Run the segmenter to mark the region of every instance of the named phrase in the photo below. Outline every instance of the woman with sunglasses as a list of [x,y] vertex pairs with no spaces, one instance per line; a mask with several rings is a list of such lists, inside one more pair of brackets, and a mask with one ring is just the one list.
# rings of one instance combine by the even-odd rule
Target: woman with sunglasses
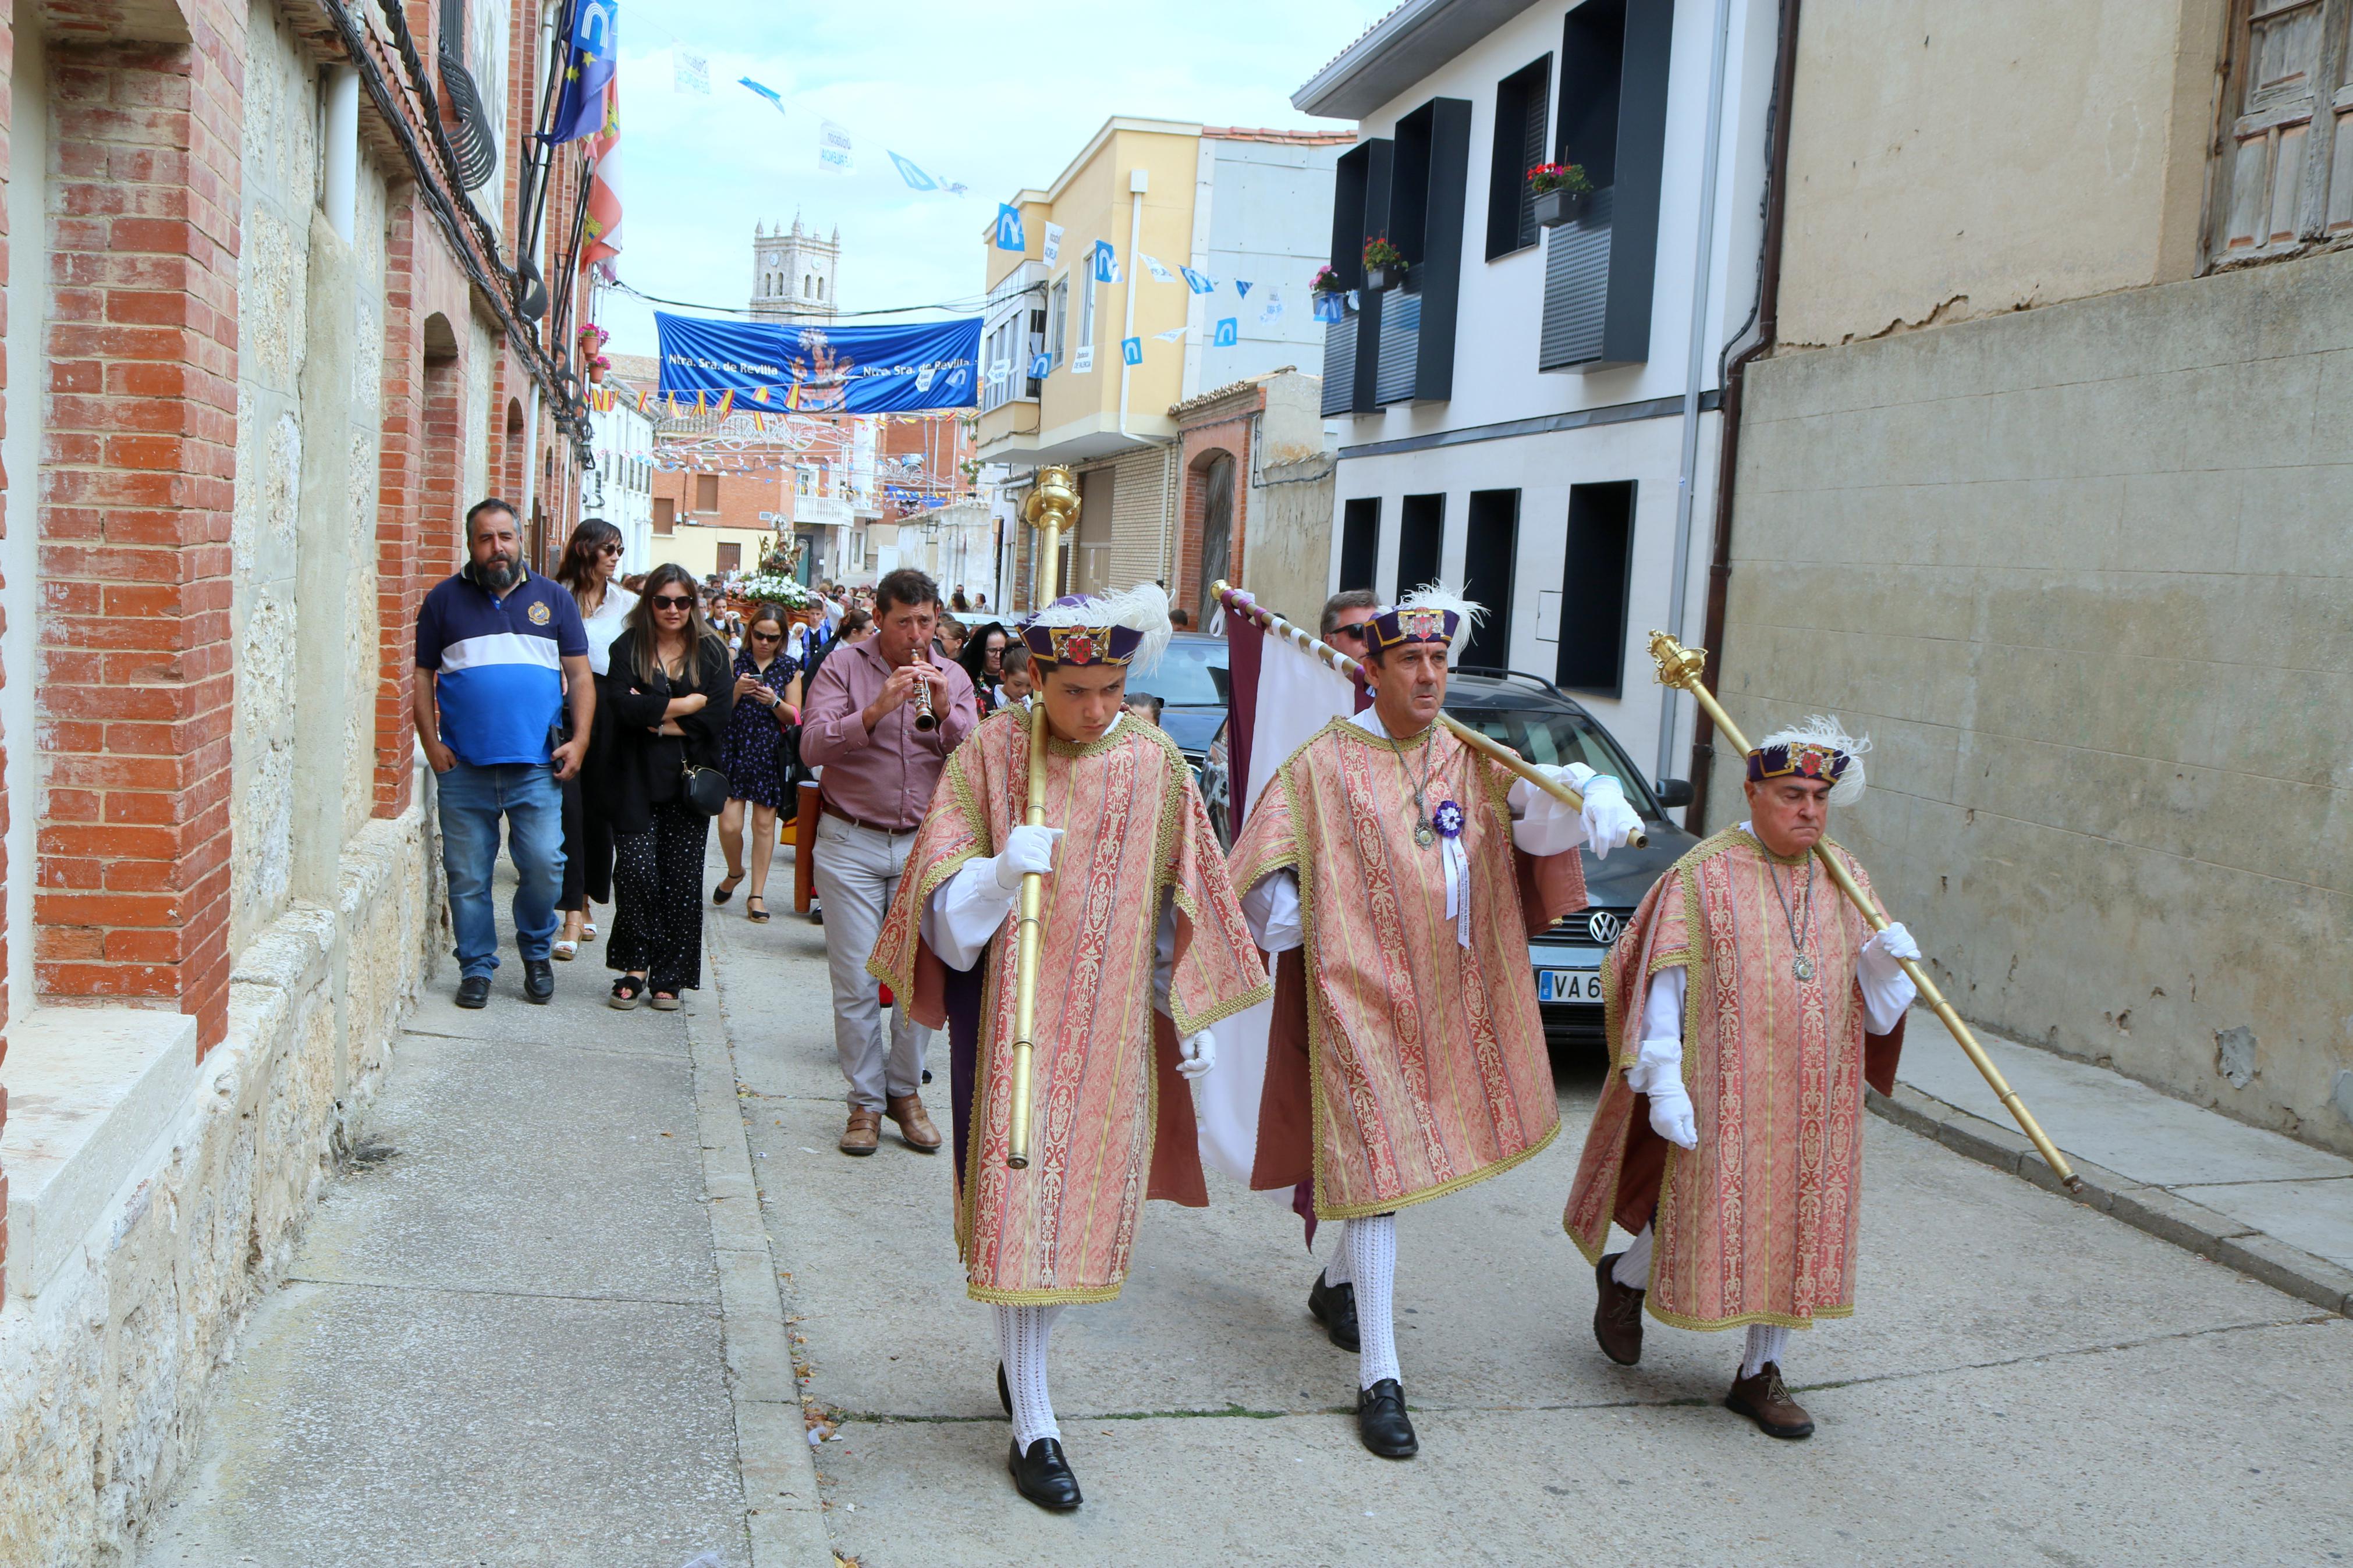
[[744,824],[748,805],[753,833],[745,915],[752,921],[765,923],[771,918],[763,894],[776,841],[776,820],[790,787],[778,751],[785,728],[797,721],[801,692],[797,664],[785,649],[785,615],[777,605],[765,603],[754,609],[746,627],[744,646],[733,661],[733,706],[724,741],[723,769],[730,783],[730,798],[719,819],[720,840],[729,873],[712,892],[713,904],[725,904],[744,878]]
[[695,581],[682,566],[659,565],[648,577],[645,595],[611,647],[607,672],[600,689],[599,729],[611,720],[609,761],[602,781],[615,839],[616,918],[607,948],[607,966],[621,973],[612,988],[611,1005],[627,1010],[649,998],[657,1009],[676,1009],[683,989],[699,987],[702,930],[702,874],[710,822],[687,795],[687,767],[719,768],[733,696],[728,653],[702,614]]
[[[558,906],[564,922],[551,951],[556,960],[572,961],[581,942],[596,938],[588,901],[611,902],[612,834],[595,790],[587,786],[598,759],[594,741],[581,773],[561,784],[564,870]],[[623,535],[602,518],[581,521],[568,542],[555,577],[573,595],[585,625],[591,669],[601,681],[607,670],[610,643],[620,632],[639,597],[616,581],[623,558]]]

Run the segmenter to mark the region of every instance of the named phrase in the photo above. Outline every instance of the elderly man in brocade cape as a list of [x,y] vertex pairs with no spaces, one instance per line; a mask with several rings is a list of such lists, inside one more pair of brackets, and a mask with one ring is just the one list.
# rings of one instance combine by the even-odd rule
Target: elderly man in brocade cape
[[1641,829],[1618,782],[1580,764],[1544,771],[1585,793],[1582,816],[1466,745],[1438,723],[1452,644],[1478,609],[1433,584],[1365,623],[1374,707],[1327,725],[1292,755],[1256,803],[1229,860],[1259,945],[1280,955],[1253,1187],[1286,1188],[1311,1178],[1314,1215],[1345,1221],[1339,1258],[1314,1283],[1308,1304],[1337,1345],[1359,1351],[1359,1436],[1375,1454],[1403,1458],[1419,1450],[1402,1393],[1391,1312],[1397,1209],[1464,1188],[1535,1156],[1558,1131],[1556,1098],[1527,961],[1526,937],[1586,902],[1578,846],[1589,842],[1602,854]]
[[[1109,599],[1063,598],[1021,627],[1050,725],[1044,827],[1026,826],[1030,715],[1014,708],[987,718],[949,759],[869,966],[925,1022],[950,1027],[955,1139],[956,1236],[973,1298],[993,1305],[1001,1359],[1000,1393],[1015,1426],[1008,1467],[1021,1493],[1044,1508],[1075,1508],[1081,1500],[1049,1401],[1044,1362],[1052,1322],[1066,1305],[1115,1299],[1127,1272],[1138,1206],[1146,1195],[1201,1207],[1208,1203],[1187,1081],[1215,1062],[1210,1024],[1267,997],[1265,962],[1252,942],[1206,811],[1181,754],[1165,732],[1122,712],[1130,662],[1149,668],[1170,637],[1166,595],[1150,584]],[[1047,872],[1036,1001],[1029,1166],[1008,1169],[1018,888],[1029,871]]]
[[[1565,1214],[1565,1227],[1597,1270],[1596,1336],[1606,1354],[1623,1365],[1640,1359],[1643,1310],[1677,1328],[1747,1330],[1745,1355],[1725,1404],[1775,1437],[1804,1438],[1814,1425],[1781,1379],[1789,1330],[1852,1312],[1865,1085],[1892,1089],[1905,1016],[1916,990],[1895,961],[1919,953],[1902,924],[1877,932],[1819,871],[1810,852],[1824,837],[1828,805],[1850,804],[1863,789],[1862,750],[1825,717],[1767,737],[1748,756],[1746,791],[1752,818],[1701,842],[1656,883],[1611,951],[1603,977],[1607,1030],[1614,1057]],[[1613,1217],[1636,1237],[1625,1252],[1603,1256]],[[1830,847],[1868,897],[1871,884],[1860,863],[1833,843]]]

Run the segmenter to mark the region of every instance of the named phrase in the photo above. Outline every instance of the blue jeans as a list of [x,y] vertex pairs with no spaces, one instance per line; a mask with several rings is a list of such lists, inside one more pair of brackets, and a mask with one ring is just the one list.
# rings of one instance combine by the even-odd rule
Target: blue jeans
[[519,876],[512,909],[521,956],[526,961],[548,959],[558,922],[555,908],[565,867],[560,793],[552,764],[470,764],[461,761],[438,778],[438,812],[458,961],[463,976],[490,975],[499,964],[491,889],[502,814],[507,820],[510,857]]

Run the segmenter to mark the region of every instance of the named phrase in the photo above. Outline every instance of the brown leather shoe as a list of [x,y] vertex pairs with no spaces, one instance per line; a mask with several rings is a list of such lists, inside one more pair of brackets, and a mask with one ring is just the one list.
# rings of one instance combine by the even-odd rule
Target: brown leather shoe
[[846,1129],[837,1146],[846,1154],[860,1156],[872,1155],[879,1146],[880,1113],[871,1108],[852,1107],[849,1111]]
[[926,1153],[936,1152],[942,1144],[942,1137],[930,1119],[918,1093],[888,1099],[886,1113],[900,1128],[903,1141],[911,1149]]
[[1634,1365],[1640,1361],[1643,1334],[1642,1309],[1647,1290],[1620,1284],[1614,1279],[1614,1268],[1622,1254],[1606,1255],[1597,1267],[1598,1300],[1593,1322],[1596,1338],[1608,1358],[1620,1365]]
[[1782,1439],[1803,1439],[1814,1432],[1814,1424],[1808,1412],[1790,1396],[1777,1363],[1767,1363],[1754,1377],[1736,1378],[1725,1403],[1728,1408],[1751,1419],[1767,1435]]

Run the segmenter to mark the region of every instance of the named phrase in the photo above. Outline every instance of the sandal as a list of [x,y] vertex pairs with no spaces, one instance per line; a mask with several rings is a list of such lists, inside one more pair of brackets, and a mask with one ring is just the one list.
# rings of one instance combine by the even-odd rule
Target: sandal
[[650,998],[650,1005],[657,1010],[678,1010],[681,1005],[681,999],[676,992],[656,990],[652,993]]
[[580,940],[584,942],[594,942],[597,935],[597,929],[594,921],[584,922]]
[[745,873],[733,873],[725,878],[713,890],[712,899],[714,905],[723,905],[731,899],[736,887],[744,880]]
[[614,982],[608,1005],[616,1010],[631,1010],[638,1006],[642,1001],[647,983],[643,977],[625,974]]
[[[771,913],[765,906],[765,895],[752,894],[746,896],[745,911],[747,919],[756,923],[766,923],[771,918]],[[755,903],[763,906],[756,909],[753,907]]]
[[557,961],[571,961],[575,959],[578,945],[575,941],[559,940],[553,942],[551,948],[551,956]]

